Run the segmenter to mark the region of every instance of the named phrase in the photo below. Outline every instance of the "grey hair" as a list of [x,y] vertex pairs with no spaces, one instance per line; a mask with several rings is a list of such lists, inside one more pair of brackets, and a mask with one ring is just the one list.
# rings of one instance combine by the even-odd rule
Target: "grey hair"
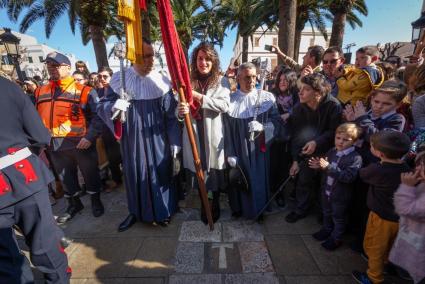
[[240,74],[243,70],[248,69],[255,69],[256,71],[256,67],[253,63],[249,62],[246,62],[242,64],[238,67],[238,74]]

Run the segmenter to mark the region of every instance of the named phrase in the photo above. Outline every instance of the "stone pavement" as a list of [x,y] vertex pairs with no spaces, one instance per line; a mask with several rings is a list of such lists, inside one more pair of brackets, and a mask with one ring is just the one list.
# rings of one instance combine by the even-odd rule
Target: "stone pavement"
[[[101,195],[105,205],[105,216],[96,219],[91,215],[88,196],[83,196],[83,202],[87,205],[84,211],[63,227],[66,235],[74,241],[66,250],[73,273],[71,283],[75,284],[102,283],[114,284],[125,283],[179,284],[194,283],[252,284],[257,283],[266,284],[285,283],[289,284],[354,283],[350,275],[353,269],[365,270],[366,262],[357,254],[352,252],[346,245],[334,252],[327,252],[310,235],[320,228],[314,217],[309,217],[294,224],[288,224],[284,220],[287,211],[270,214],[262,225],[239,219],[232,219],[228,208],[223,208],[222,216],[212,232],[199,220],[199,202],[197,194],[190,195],[187,201],[183,202],[181,211],[173,217],[171,224],[167,227],[155,226],[138,223],[126,232],[118,233],[117,226],[127,215],[125,192],[123,188],[114,192]],[[61,199],[53,208],[56,215],[64,210],[65,204]],[[389,283],[406,283],[391,279]],[[225,207],[225,198],[223,194],[223,206]],[[35,272],[39,280],[40,275]]]

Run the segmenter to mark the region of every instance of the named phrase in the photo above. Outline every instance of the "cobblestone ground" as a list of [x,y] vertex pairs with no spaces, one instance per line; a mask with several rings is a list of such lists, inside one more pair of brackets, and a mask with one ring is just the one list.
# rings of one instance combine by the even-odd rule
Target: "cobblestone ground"
[[[168,227],[154,226],[138,223],[129,230],[122,233],[117,233],[117,226],[127,215],[125,191],[121,188],[115,192],[102,194],[102,198],[105,205],[105,215],[96,219],[91,215],[88,195],[82,198],[86,208],[69,223],[63,226],[65,234],[74,241],[66,250],[73,273],[71,283],[75,284],[102,283],[114,284],[123,283],[165,283],[175,284],[179,283],[268,284],[286,283],[291,284],[354,283],[350,275],[353,269],[366,270],[366,262],[346,245],[334,252],[327,252],[310,235],[320,228],[313,215],[294,224],[289,224],[284,221],[284,216],[288,213],[288,209],[275,212],[267,216],[263,224],[232,218],[225,202],[225,195],[222,195],[222,215],[213,232],[199,220],[199,198],[197,194],[191,194],[181,205],[181,212],[175,215]],[[53,209],[56,215],[65,209],[64,201],[60,199]],[[389,278],[387,283],[409,283]],[[35,272],[39,280],[40,275]]]

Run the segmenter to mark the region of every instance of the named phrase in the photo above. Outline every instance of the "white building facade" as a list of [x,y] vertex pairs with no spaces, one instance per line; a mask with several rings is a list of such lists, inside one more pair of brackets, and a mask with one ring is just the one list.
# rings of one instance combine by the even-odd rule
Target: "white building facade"
[[[155,42],[153,43],[154,53],[155,51],[154,68],[156,70],[165,70],[168,74],[168,67],[166,59],[165,52],[162,42]],[[120,70],[120,63],[118,58],[117,58],[112,54],[110,58],[108,58],[108,62],[110,67],[113,71],[114,73]],[[112,44],[108,44],[107,46],[108,50],[108,54],[110,53],[114,45]],[[126,59],[124,65],[126,67],[130,65],[130,64]]]
[[[278,29],[267,30],[263,27],[260,27],[248,40],[248,63],[254,59],[261,57],[263,61],[267,57],[271,63],[272,70],[278,63],[277,55],[264,49],[265,45],[278,45]],[[302,57],[306,54],[308,47],[315,45],[323,46],[326,50],[329,44],[320,33],[321,32],[315,30],[315,32],[309,27],[302,31],[298,58],[297,61],[302,64]],[[239,37],[233,48],[233,55],[229,66],[233,66],[235,61],[242,63],[242,37]],[[332,30],[328,30],[328,34],[329,36]]]

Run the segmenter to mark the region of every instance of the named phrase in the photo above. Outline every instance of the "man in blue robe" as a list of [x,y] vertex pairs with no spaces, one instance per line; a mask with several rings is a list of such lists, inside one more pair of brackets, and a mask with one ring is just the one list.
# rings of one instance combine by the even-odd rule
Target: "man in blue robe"
[[[120,141],[121,145],[124,178],[127,191],[127,195],[129,215],[119,226],[118,231],[122,232],[128,229],[137,221],[141,221],[156,224],[167,224],[177,208],[177,195],[172,180],[172,158],[181,148],[181,133],[175,113],[177,102],[170,90],[170,82],[168,78],[153,69],[154,51],[151,43],[144,40],[143,44],[144,56],[144,65],[136,64],[125,70],[125,79],[126,91],[130,98],[129,104],[124,100],[118,98],[120,87],[120,72],[115,73],[109,83],[113,91],[109,93],[99,102],[98,113],[110,129],[114,129],[114,122],[110,119],[115,109],[126,110],[126,122],[122,124],[122,136]],[[115,130],[117,124],[115,120]]]
[[[283,122],[279,115],[273,94],[265,91],[258,92],[255,86],[257,77],[256,66],[251,63],[244,63],[239,67],[237,80],[241,88],[231,95],[229,111],[225,116],[225,151],[229,165],[232,167],[239,167],[247,178],[249,186],[249,191],[244,191],[233,188],[229,190],[229,198],[230,206],[234,216],[243,216],[247,218],[253,219],[267,203],[269,196],[269,150],[272,139],[276,136],[280,129]],[[251,132],[254,132],[254,141],[250,141]]]

